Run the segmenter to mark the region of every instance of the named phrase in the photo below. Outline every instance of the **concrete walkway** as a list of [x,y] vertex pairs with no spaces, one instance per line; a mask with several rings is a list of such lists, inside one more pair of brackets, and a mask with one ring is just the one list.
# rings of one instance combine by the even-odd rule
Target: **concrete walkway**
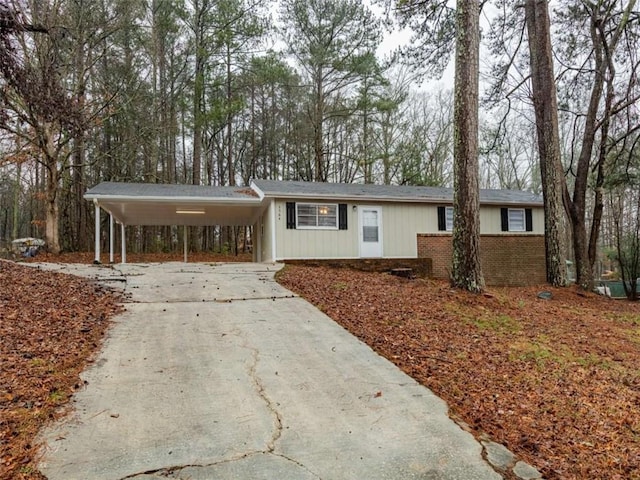
[[321,479],[494,479],[501,478],[482,457],[482,445],[448,418],[446,404],[306,302],[272,280],[279,265],[253,264],[194,264],[170,263],[106,267],[41,264],[45,268],[86,276],[126,290],[130,297],[126,312],[117,318],[95,363],[82,375],[87,386],[75,396],[73,413],[44,433],[45,447],[40,469],[51,480],[90,479],[263,479],[292,480]]

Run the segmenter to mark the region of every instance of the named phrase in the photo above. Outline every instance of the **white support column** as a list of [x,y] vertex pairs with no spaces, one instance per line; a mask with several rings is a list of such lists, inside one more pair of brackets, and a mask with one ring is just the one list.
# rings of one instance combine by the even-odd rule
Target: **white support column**
[[257,263],[262,263],[262,242],[263,222],[263,218],[261,215],[258,220],[252,228],[251,234],[253,253],[253,261]]
[[126,263],[126,243],[125,226],[123,222],[121,225],[121,263],[124,264]]
[[99,204],[95,201],[95,241],[94,248],[95,252],[94,263],[99,265],[100,261],[100,208]]
[[114,263],[114,221],[113,216],[110,212],[109,219],[110,234],[109,249],[109,263],[112,264]]
[[183,238],[184,258],[184,263],[188,262],[187,254],[188,254],[188,246],[187,239],[188,241],[187,233],[188,227],[185,225],[183,228]]
[[276,208],[277,206],[275,201],[271,199],[270,211],[271,209],[271,215],[269,221],[270,221],[271,241],[271,246],[272,250],[271,255],[271,262],[276,262],[276,255],[277,251],[276,240]]

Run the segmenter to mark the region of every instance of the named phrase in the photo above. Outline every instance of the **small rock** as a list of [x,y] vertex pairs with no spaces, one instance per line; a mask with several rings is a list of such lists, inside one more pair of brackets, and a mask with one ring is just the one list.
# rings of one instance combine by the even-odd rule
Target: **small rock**
[[502,445],[491,441],[483,441],[481,442],[485,449],[487,461],[492,465],[500,470],[505,471],[511,468],[514,464],[516,460],[515,455]]
[[552,293],[548,291],[541,291],[543,292],[539,292],[537,296],[538,298],[546,300],[550,300],[552,297]]
[[542,478],[542,476],[539,471],[530,465],[522,461],[518,461],[513,470],[514,474],[518,476],[520,479],[527,480],[538,480]]

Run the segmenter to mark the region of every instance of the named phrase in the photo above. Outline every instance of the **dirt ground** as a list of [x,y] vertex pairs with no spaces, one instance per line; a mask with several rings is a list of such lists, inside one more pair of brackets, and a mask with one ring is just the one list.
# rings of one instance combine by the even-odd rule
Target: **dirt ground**
[[[570,288],[556,289],[546,287],[490,289],[482,296],[451,289],[445,281],[400,279],[389,275],[319,267],[289,266],[277,277],[283,285],[301,294],[358,337],[448,402],[452,417],[466,422],[476,434],[486,433],[538,468],[549,479],[640,479],[640,304],[610,300]],[[82,386],[78,377],[100,346],[111,316],[121,311],[120,296],[84,280],[0,261],[0,479],[42,479],[34,464],[36,434],[42,426],[61,415],[73,392]],[[37,256],[35,261],[92,262],[93,255]],[[181,261],[181,255],[129,256],[131,261]],[[192,261],[222,261],[228,257],[190,256]],[[550,301],[536,297],[543,290],[552,293]]]

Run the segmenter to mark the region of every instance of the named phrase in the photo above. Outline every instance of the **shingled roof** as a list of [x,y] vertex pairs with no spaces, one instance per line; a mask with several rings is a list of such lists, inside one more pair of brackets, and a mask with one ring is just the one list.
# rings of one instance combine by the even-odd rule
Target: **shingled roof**
[[[307,198],[353,200],[396,201],[438,203],[453,203],[453,192],[452,188],[394,185],[354,184],[293,181],[252,180],[252,186],[257,189],[261,197],[296,198]],[[480,203],[484,204],[509,205],[542,205],[543,201],[541,196],[528,192],[509,190],[492,190],[482,189],[480,193]]]
[[256,200],[256,193],[247,187],[227,186],[209,186],[178,184],[127,183],[122,182],[103,182],[86,191],[85,199],[105,197],[162,199],[160,198],[173,199],[198,200],[231,199],[236,200],[251,199]]

